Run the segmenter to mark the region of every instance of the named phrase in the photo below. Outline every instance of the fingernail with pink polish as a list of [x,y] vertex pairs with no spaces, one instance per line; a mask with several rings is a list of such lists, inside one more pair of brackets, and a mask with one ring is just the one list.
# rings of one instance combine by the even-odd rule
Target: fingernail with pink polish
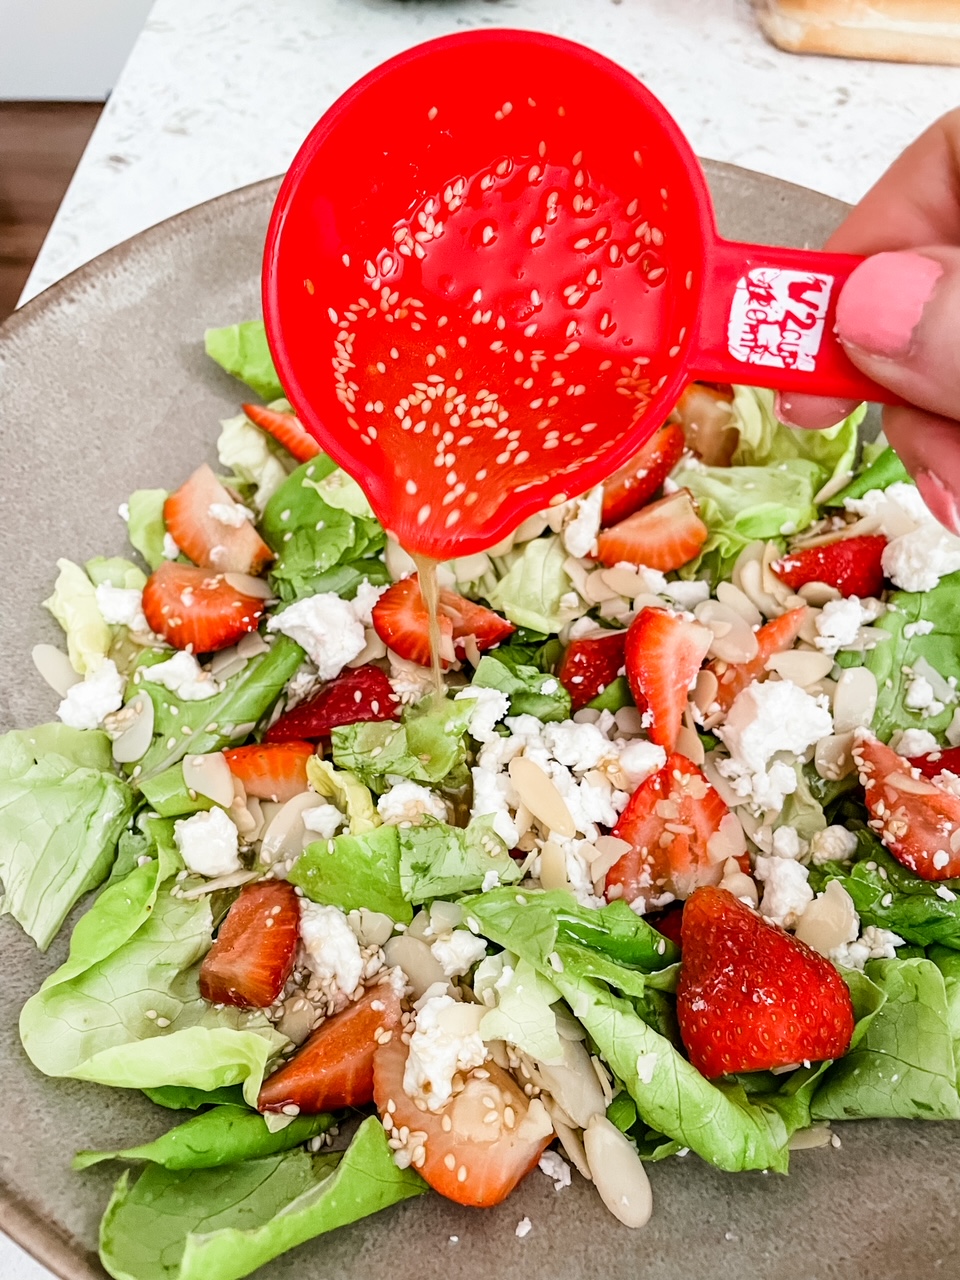
[[926,505],[935,518],[953,534],[960,535],[960,507],[957,496],[947,486],[940,477],[927,470],[917,471],[915,479],[920,493]]
[[853,272],[843,287],[837,303],[836,324],[841,341],[878,356],[892,359],[909,352],[914,332],[943,272],[942,265],[916,252],[881,252],[866,259]]

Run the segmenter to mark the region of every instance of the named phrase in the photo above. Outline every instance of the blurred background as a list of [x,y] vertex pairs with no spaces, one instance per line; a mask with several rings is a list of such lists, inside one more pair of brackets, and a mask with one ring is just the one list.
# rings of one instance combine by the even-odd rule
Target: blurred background
[[86,143],[151,7],[152,0],[0,0],[0,275],[0,321],[13,310]]

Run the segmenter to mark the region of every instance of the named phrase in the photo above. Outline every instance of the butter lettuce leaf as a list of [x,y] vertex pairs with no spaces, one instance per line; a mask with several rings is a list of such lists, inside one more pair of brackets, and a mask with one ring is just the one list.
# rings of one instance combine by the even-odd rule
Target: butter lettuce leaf
[[105,557],[99,556],[87,561],[84,567],[87,575],[95,587],[102,584],[108,584],[117,588],[142,590],[146,583],[146,576],[140,568],[124,557]]
[[803,459],[816,463],[821,470],[822,478],[820,487],[828,481],[849,474],[853,469],[858,447],[858,429],[867,412],[867,404],[862,404],[848,417],[830,428],[813,432],[781,423],[774,413],[774,391],[737,385],[734,389],[734,419],[739,432],[738,446],[732,460],[735,466],[768,466],[794,459]]
[[362,835],[372,831],[381,825],[381,820],[374,804],[370,790],[350,771],[336,768],[331,762],[314,755],[308,759],[306,767],[309,784],[320,796],[331,802],[347,817],[350,834],[356,836]]
[[503,574],[489,596],[489,604],[517,625],[547,635],[557,633],[563,625],[586,612],[588,607],[580,598],[564,568],[567,553],[559,537],[552,535],[533,539],[502,558]]
[[414,914],[402,888],[400,869],[400,844],[397,827],[382,825],[361,835],[344,834],[309,844],[288,874],[288,879],[313,901],[338,907],[346,912],[363,907],[386,914],[396,921],[409,924]]
[[884,490],[895,483],[913,483],[912,478],[891,446],[886,445],[876,457],[871,460],[867,466],[860,470],[851,482],[829,499],[825,505],[833,507],[842,507],[846,499],[856,499],[873,490]]
[[207,329],[204,336],[206,353],[224,370],[247,385],[265,401],[273,401],[284,395],[271,355],[263,322],[257,320],[218,328]]
[[333,759],[338,768],[349,770],[365,785],[379,794],[388,788],[387,774],[423,783],[436,785],[463,768],[466,755],[465,737],[472,704],[469,700],[456,701],[447,697],[441,700],[429,697],[414,706],[405,708],[400,721],[363,722],[335,728],[331,736]]
[[493,829],[493,816],[474,818],[466,828],[453,827],[432,817],[426,817],[417,826],[398,828],[400,883],[405,897],[415,905],[438,898],[455,897],[481,888],[484,878],[491,872],[495,872],[502,884],[513,883],[521,878],[520,866],[510,857],[506,845]]
[[131,494],[128,505],[127,529],[130,543],[143,557],[151,570],[157,569],[165,560],[164,549],[166,528],[163,511],[168,492],[162,489],[136,490]]
[[517,661],[509,649],[498,649],[482,657],[471,682],[473,686],[497,689],[510,699],[509,714],[513,716],[530,714],[545,722],[567,720],[571,714],[571,697],[557,677],[523,661]]
[[100,1257],[114,1280],[238,1280],[292,1247],[428,1190],[414,1169],[400,1170],[394,1162],[382,1126],[374,1116],[362,1123],[346,1153],[312,1156],[297,1150],[215,1169],[171,1170],[151,1165],[132,1187],[127,1174],[119,1181],[100,1228]]
[[32,730],[12,731],[0,737],[0,878],[4,888],[0,911],[11,914],[43,951],[47,948],[77,900],[108,877],[119,840],[137,805],[130,787],[115,773],[109,738],[103,732],[78,730],[59,724],[48,724]]
[[[258,512],[262,512],[273,493],[283,484],[295,463],[282,447],[249,420],[244,413],[221,421],[221,430],[217,443],[218,458],[222,466],[232,473],[239,485],[249,487],[253,492],[252,503]],[[269,406],[282,411],[290,408],[285,400]]]
[[143,1093],[157,1105],[174,1111],[185,1110],[199,1110],[207,1107],[224,1105],[239,1106],[243,1105],[243,1095],[242,1086],[225,1086],[216,1090],[207,1091],[177,1086],[162,1086],[155,1088],[144,1088]]
[[112,628],[104,621],[97,604],[94,584],[80,566],[67,559],[59,559],[56,564],[59,570],[52,595],[43,602],[64,631],[67,641],[69,659],[75,671],[82,675],[95,671],[109,652],[113,637]]

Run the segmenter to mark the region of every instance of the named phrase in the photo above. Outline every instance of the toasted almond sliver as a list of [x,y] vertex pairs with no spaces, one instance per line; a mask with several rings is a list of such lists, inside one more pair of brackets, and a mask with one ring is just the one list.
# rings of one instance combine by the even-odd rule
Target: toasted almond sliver
[[589,599],[587,592],[587,580],[590,576],[590,572],[582,561],[575,557],[569,557],[564,561],[563,568],[575,589],[584,599]]
[[705,754],[705,750],[696,730],[689,725],[682,725],[676,740],[675,750],[696,765],[702,765]]
[[738,584],[744,593],[761,613],[764,617],[771,618],[779,617],[785,611],[775,597],[764,590],[762,582],[762,571],[761,564],[756,560],[749,560],[743,566]]
[[570,888],[569,880],[567,875],[565,855],[560,847],[553,841],[546,841],[542,847],[540,853],[540,881],[545,890],[565,890]]
[[730,858],[724,865],[720,887],[724,888],[740,899],[747,898],[756,906],[759,901],[759,891],[755,881],[748,875],[742,871],[736,858]]
[[751,661],[758,655],[758,644],[756,635],[742,615],[730,606],[718,601],[708,600],[697,606],[695,613],[698,620],[713,632],[713,641],[708,651],[712,656],[731,663],[738,664]]
[[839,677],[833,703],[834,727],[836,733],[845,733],[871,724],[876,708],[878,697],[878,688],[876,678],[870,670],[864,667],[845,669]]
[[[366,642],[363,650],[352,660],[347,665],[350,669],[365,665],[385,656],[388,648],[372,627],[368,627],[365,632]],[[471,642],[475,645],[474,637],[468,635],[463,642],[469,660],[469,652]]]
[[247,883],[257,878],[260,873],[254,870],[240,870],[206,881],[200,886],[182,892],[181,897],[186,900],[193,900],[222,889],[234,888]]
[[643,731],[642,714],[635,706],[620,708],[615,714],[615,722],[620,733],[638,735]]
[[151,743],[154,731],[155,713],[154,703],[146,693],[140,693],[123,708],[124,716],[129,712],[131,716],[123,731],[112,743],[112,757],[118,763],[135,763],[145,754]]
[[269,864],[296,857],[302,852],[306,830],[302,816],[305,811],[317,805],[318,798],[315,792],[306,790],[282,804],[265,828],[261,843],[260,861]]
[[795,649],[771,655],[765,664],[768,671],[774,671],[784,679],[805,688],[828,676],[833,667],[833,658],[829,655],[809,649]]
[[592,1181],[592,1177],[580,1137],[576,1130],[552,1117],[559,1142],[564,1153],[581,1175],[588,1181]]
[[818,775],[825,780],[834,781],[842,779],[855,771],[855,764],[852,753],[853,741],[853,733],[847,732],[826,736],[815,745],[814,762]]
[[591,855],[591,870],[598,858],[612,857],[616,861],[633,847],[628,842],[612,835],[600,835],[593,846],[596,851],[596,855]]
[[664,600],[659,596],[646,592],[641,592],[633,599],[633,607],[636,612],[640,612],[642,609],[651,608],[663,609],[666,606]]
[[931,782],[921,777],[916,779],[904,772],[896,772],[888,775],[883,781],[885,786],[909,794],[922,796],[939,794],[939,789]]
[[600,575],[608,587],[618,594],[631,599],[646,590],[646,585],[642,576],[632,569],[620,567],[616,567],[601,570]]
[[837,588],[822,582],[813,581],[803,584],[798,590],[798,594],[805,603],[818,607],[841,598],[841,593]]
[[576,833],[576,825],[561,795],[547,774],[534,762],[523,756],[517,756],[509,763],[509,774],[519,797],[534,817],[548,829],[562,836],[573,837]]
[[261,655],[269,650],[269,646],[263,636],[259,632],[255,631],[246,634],[237,642],[236,651],[241,658],[248,659]]
[[585,584],[584,596],[591,603],[598,605],[623,598],[623,594],[610,586],[605,580],[603,570],[596,570],[587,576]]
[[704,715],[716,701],[719,688],[719,683],[715,673],[704,668],[699,673],[693,693],[693,702]]
[[813,502],[818,507],[823,505],[843,489],[849,482],[853,474],[852,470],[833,477],[824,484],[814,497]]
[[246,658],[240,655],[236,645],[214,654],[209,666],[210,674],[221,682],[228,680],[234,675],[239,673],[246,665]]
[[236,572],[228,572],[224,574],[224,579],[227,584],[239,593],[248,597],[267,600],[273,598],[273,593],[266,579],[256,577],[252,575]]
[[653,1199],[649,1179],[635,1147],[625,1135],[603,1115],[595,1115],[584,1130],[584,1150],[598,1192],[605,1205],[618,1220],[632,1228],[642,1227],[649,1221],[653,1208]]
[[796,937],[824,956],[829,956],[830,952],[856,938],[859,931],[859,918],[851,896],[838,880],[830,880],[823,892],[807,905],[797,925]]
[[818,1126],[795,1132],[791,1137],[787,1145],[790,1151],[795,1151],[813,1149],[820,1149],[831,1145],[833,1136],[832,1130],[824,1126]]
[[534,816],[530,810],[525,804],[521,802],[516,811],[514,821],[518,834],[518,838],[521,839],[529,833],[533,824]]
[[728,859],[739,859],[746,850],[746,840],[742,825],[735,813],[729,812],[722,818],[717,830],[708,838],[707,845],[708,858],[711,864],[726,863]]
[[82,681],[83,677],[74,670],[66,653],[51,644],[36,644],[32,650],[32,658],[37,671],[46,682],[61,698],[65,698],[69,689]]
[[760,626],[763,620],[761,613],[743,591],[732,582],[723,581],[719,583],[716,589],[716,596],[718,601],[738,612],[751,627]]
[[791,589],[785,584],[773,570],[772,566],[783,558],[780,548],[775,542],[768,541],[765,545],[761,563],[762,576],[761,580],[763,589],[770,595],[782,606],[791,593]]
[[731,809],[743,803],[743,799],[734,791],[729,781],[718,772],[717,765],[718,755],[714,752],[706,752],[702,768],[709,781],[724,802]]
[[389,967],[399,966],[412,989],[411,994],[414,1000],[419,999],[429,987],[435,983],[447,984],[447,980],[442,967],[424,941],[408,934],[401,934],[389,939],[384,945],[383,950],[386,963]]
[[183,759],[182,769],[184,784],[188,788],[228,809],[234,800],[233,776],[222,751],[200,755],[188,755]]

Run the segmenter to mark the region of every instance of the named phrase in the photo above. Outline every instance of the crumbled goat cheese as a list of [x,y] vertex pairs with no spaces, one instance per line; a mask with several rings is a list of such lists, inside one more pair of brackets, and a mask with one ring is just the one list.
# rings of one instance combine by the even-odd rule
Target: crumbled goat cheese
[[656,1051],[638,1053],[636,1064],[636,1073],[642,1084],[648,1085],[652,1082],[660,1056]]
[[462,977],[486,954],[486,945],[484,940],[465,929],[455,929],[438,938],[431,946],[432,953],[448,978]]
[[473,801],[470,818],[493,816],[493,831],[502,839],[510,850],[517,846],[519,834],[513,815],[519,802],[508,774],[495,772],[481,767],[475,767],[471,770],[473,781]]
[[160,684],[182,701],[200,701],[216,696],[220,691],[220,686],[214,677],[203,669],[194,655],[182,650],[168,660],[141,669],[141,679]]
[[893,932],[874,926],[867,926],[859,939],[842,945],[830,951],[830,959],[841,966],[862,970],[867,961],[875,959],[896,959],[896,948],[905,944],[903,939]]
[[960,797],[960,776],[955,773],[948,770],[942,770],[933,780],[935,784],[954,795]]
[[357,618],[351,603],[330,592],[325,592],[299,600],[268,621],[269,632],[282,632],[300,645],[316,666],[320,680],[331,680],[351,661],[363,651],[366,641],[364,626]]
[[494,869],[490,869],[484,875],[481,886],[481,892],[487,893],[500,886],[500,876],[498,871]]
[[903,629],[903,634],[906,639],[910,639],[920,636],[931,634],[934,630],[934,623],[922,619],[905,625]]
[[944,710],[944,704],[936,698],[933,687],[928,679],[921,675],[915,675],[909,682],[904,694],[904,706],[910,710],[924,711],[933,716],[938,715]]
[[242,866],[238,851],[239,835],[237,827],[224,810],[216,806],[208,811],[197,813],[188,818],[176,821],[174,825],[174,840],[186,866],[193,873],[210,878],[221,876],[240,870]]
[[529,1234],[532,1229],[532,1224],[529,1217],[524,1217],[519,1221],[515,1230],[515,1234],[518,1238],[523,1239]]
[[361,982],[364,966],[358,940],[345,915],[338,907],[316,904],[302,897],[300,901],[300,932],[302,945],[308,965],[319,978],[335,981],[337,988],[349,999]]
[[818,648],[828,655],[832,655],[855,644],[858,638],[863,615],[859,599],[854,596],[829,601],[824,605],[816,619],[817,637],[815,643]]
[[666,762],[666,753],[662,747],[642,739],[634,739],[624,743],[620,748],[618,761],[620,770],[626,782],[626,789],[632,793],[647,777],[663,768]]
[[600,528],[603,499],[603,486],[599,485],[574,502],[574,516],[563,525],[561,536],[564,547],[571,556],[582,558],[589,556],[594,549]]
[[455,694],[455,701],[473,701],[473,707],[469,714],[468,730],[472,737],[482,744],[496,736],[495,725],[506,715],[510,705],[508,696],[496,689],[478,686],[469,686]]
[[384,823],[390,825],[398,825],[403,823],[416,824],[425,815],[445,821],[447,817],[447,808],[442,798],[422,785],[409,781],[401,781],[380,796],[377,802],[377,810]]
[[163,537],[162,552],[164,558],[168,560],[176,560],[180,554],[180,548],[169,532],[165,532]]
[[570,720],[558,723],[548,723],[543,726],[542,740],[550,754],[560,763],[579,772],[585,772],[598,767],[601,763],[615,758],[616,752],[611,743],[594,723],[578,723]]
[[755,877],[765,885],[759,911],[767,919],[784,927],[793,927],[815,896],[808,882],[809,873],[806,867],[792,859],[776,857],[761,857],[756,858]]
[[901,732],[891,743],[898,755],[908,758],[928,755],[940,749],[936,737],[927,730],[910,728]]
[[118,514],[125,523],[129,523],[130,513],[129,502],[121,502],[118,507]]
[[336,806],[328,803],[323,803],[304,811],[301,815],[301,820],[307,830],[317,835],[322,839],[329,839],[333,837],[346,820],[344,816]]
[[212,519],[223,526],[233,528],[240,528],[247,522],[253,522],[256,514],[239,502],[214,502],[209,505],[208,512]]
[[350,602],[355,616],[360,623],[367,627],[372,626],[372,609],[387,589],[386,585],[373,585],[365,578],[358,586],[353,600]]
[[142,610],[142,591],[138,589],[117,588],[108,583],[101,583],[96,588],[96,602],[101,615],[105,622],[112,625],[123,625],[135,632],[149,632],[150,629]]
[[814,865],[820,866],[829,862],[849,860],[857,850],[858,842],[856,835],[841,825],[832,825],[813,834],[810,844],[811,860]]
[[928,510],[915,486],[906,482],[899,482],[883,490],[872,490],[857,499],[846,499],[844,506],[858,515],[879,517],[882,531],[889,539],[882,558],[884,573],[896,586],[913,593],[935,589],[942,577],[960,569],[960,539],[947,531]]
[[62,723],[76,729],[96,729],[107,715],[121,708],[126,681],[111,659],[105,659],[96,670],[88,673],[85,679],[70,687],[57,709],[57,714]]
[[717,767],[737,794],[760,810],[781,808],[785,796],[796,790],[797,782],[795,771],[789,763],[773,760],[780,751],[798,758],[812,745],[833,732],[833,722],[825,697],[814,697],[788,680],[753,682],[736,697],[724,723],[715,731],[729,751],[729,759],[719,761]]
[[543,1153],[538,1163],[538,1169],[554,1182],[555,1190],[559,1191],[571,1185],[571,1167],[556,1151],[548,1150]]
[[788,826],[782,826],[773,831],[771,839],[771,848],[773,856],[783,858],[800,859],[807,852],[807,844],[800,837],[795,828]]
[[428,988],[416,1005],[416,1023],[410,1041],[403,1081],[404,1092],[413,1100],[421,1099],[431,1111],[440,1111],[452,1096],[454,1075],[479,1066],[486,1060],[486,1049],[477,1029],[484,1007],[460,1004],[447,994],[444,986],[438,983]]

